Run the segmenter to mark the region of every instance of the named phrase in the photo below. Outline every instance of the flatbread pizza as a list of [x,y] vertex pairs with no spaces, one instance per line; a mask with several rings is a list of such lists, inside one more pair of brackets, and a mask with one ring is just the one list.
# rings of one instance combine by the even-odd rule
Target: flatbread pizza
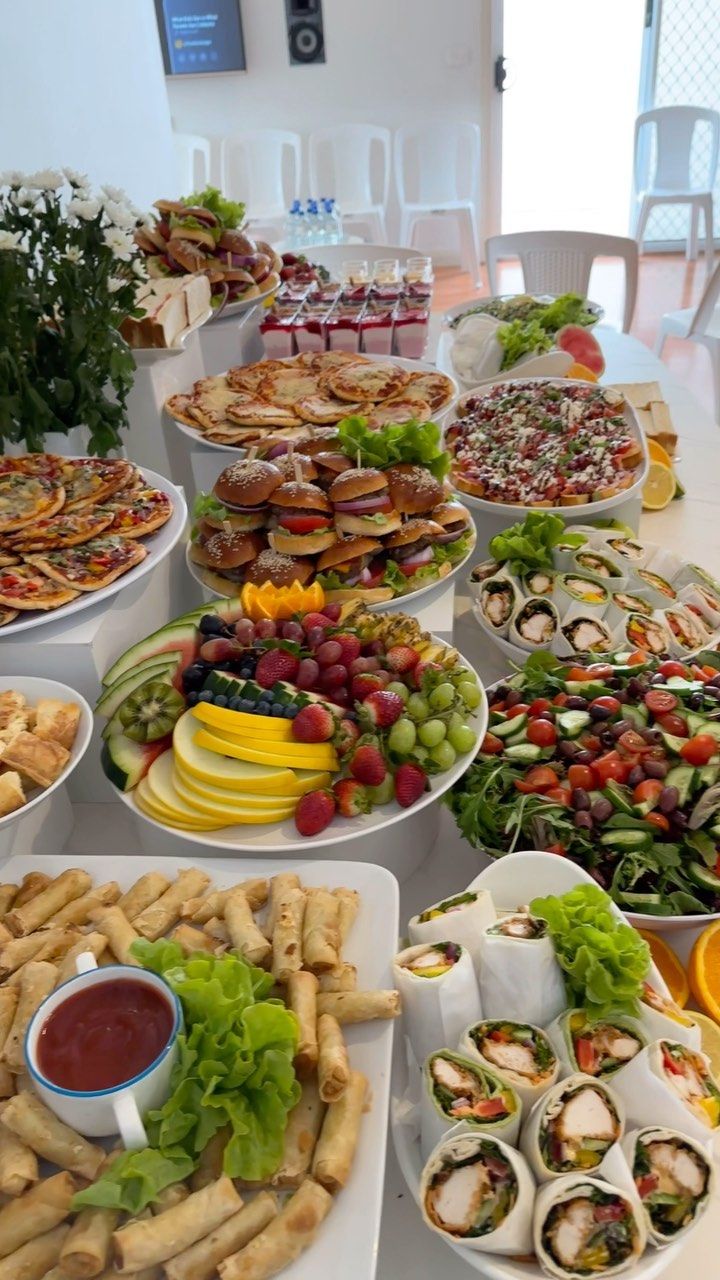
[[78,592],[93,591],[103,588],[144,560],[148,550],[138,542],[115,535],[107,535],[77,547],[26,556],[26,561],[54,582]]
[[247,427],[294,427],[301,424],[301,420],[290,407],[270,403],[259,398],[254,400],[230,406],[227,416],[231,423]]
[[55,516],[36,521],[31,526],[8,536],[8,544],[21,554],[77,545],[90,540],[98,535],[112,524],[113,515],[110,511],[81,509],[76,511],[60,512]]
[[64,459],[61,474],[62,482],[65,492],[64,510],[74,510],[92,506],[103,501],[128,483],[134,475],[134,465],[123,459],[116,460],[85,457],[86,458]]
[[53,610],[76,599],[80,592],[57,584],[31,565],[25,564],[0,572],[0,606],[5,606],[12,611],[20,611]]
[[0,628],[10,623],[18,616],[18,611],[15,609],[0,607]]
[[433,413],[446,406],[452,401],[455,391],[452,381],[444,374],[440,372],[422,371],[410,372],[408,384],[403,388],[402,398],[417,399],[428,403]]
[[314,372],[324,374],[350,364],[365,364],[370,363],[367,357],[356,353],[337,351],[325,351],[313,355],[310,362],[310,366]]
[[369,428],[377,430],[389,424],[402,424],[412,421],[426,422],[432,417],[432,411],[428,403],[420,399],[414,399],[400,396],[392,400],[387,400],[373,407],[367,418],[367,424]]
[[325,386],[339,399],[352,402],[363,401],[378,402],[399,394],[409,380],[409,374],[398,366],[387,363],[374,363],[358,364],[353,362],[329,373],[325,380]]
[[320,425],[331,425],[341,420],[351,414],[363,414],[368,407],[359,402],[355,403],[341,400],[328,394],[319,392],[312,395],[304,396],[295,403],[294,410],[304,421]]
[[52,478],[42,475],[27,475],[17,470],[0,475],[0,533],[18,530],[41,518],[53,515],[62,507],[67,495],[62,485]]
[[290,367],[267,375],[260,383],[258,391],[261,398],[274,405],[291,408],[302,398],[316,394],[319,389],[319,379],[314,373],[297,367]]
[[169,397],[165,402],[164,407],[170,416],[176,420],[197,430],[199,429],[200,425],[190,412],[190,407],[192,403],[193,397],[192,393],[188,394],[175,394]]
[[118,534],[125,538],[134,539],[145,536],[159,528],[169,520],[173,511],[173,505],[167,494],[160,490],[152,488],[144,488],[127,495],[115,496],[107,506],[104,513],[110,516],[112,521],[108,528],[108,534]]

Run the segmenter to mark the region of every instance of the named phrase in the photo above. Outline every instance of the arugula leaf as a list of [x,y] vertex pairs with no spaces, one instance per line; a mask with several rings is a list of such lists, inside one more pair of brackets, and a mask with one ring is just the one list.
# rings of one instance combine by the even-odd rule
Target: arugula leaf
[[512,573],[521,576],[532,570],[539,569],[553,570],[554,565],[552,551],[560,543],[573,547],[581,547],[587,540],[585,535],[566,531],[566,525],[561,517],[542,511],[531,511],[525,518],[492,538],[489,544],[489,550],[492,557],[499,562],[506,562]]
[[382,468],[401,462],[421,464],[426,467],[439,479],[443,479],[450,468],[450,456],[442,447],[442,435],[440,427],[434,422],[421,423],[414,421],[401,424],[389,424],[378,430],[372,430],[367,427],[367,419],[360,416],[351,416],[339,422],[338,434],[341,450],[354,460],[359,456],[361,465]]
[[194,206],[206,208],[218,218],[224,229],[233,229],[238,228],[245,218],[246,207],[244,203],[234,201],[224,198],[219,189],[209,185],[205,190],[193,193],[189,196],[182,198],[182,203],[190,207]]

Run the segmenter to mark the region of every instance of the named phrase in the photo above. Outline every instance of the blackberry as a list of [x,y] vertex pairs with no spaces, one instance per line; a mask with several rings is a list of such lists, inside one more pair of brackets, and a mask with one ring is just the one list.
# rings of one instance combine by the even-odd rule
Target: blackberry
[[199,629],[202,634],[208,636],[219,636],[224,632],[226,625],[223,619],[214,614],[208,614],[201,617],[199,624]]

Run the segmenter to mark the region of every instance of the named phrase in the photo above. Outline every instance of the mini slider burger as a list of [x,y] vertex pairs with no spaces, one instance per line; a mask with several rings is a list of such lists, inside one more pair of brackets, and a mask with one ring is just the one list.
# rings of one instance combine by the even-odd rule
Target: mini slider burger
[[205,520],[222,529],[229,525],[231,529],[247,532],[261,528],[265,525],[269,510],[268,503],[273,493],[283,482],[283,472],[272,463],[256,459],[233,463],[220,474],[213,489],[213,496],[227,514],[215,515],[211,509],[204,516]]
[[318,577],[328,600],[342,601],[359,598],[366,603],[384,602],[392,598],[392,588],[382,586],[385,570],[385,557],[376,553],[383,551],[379,540],[361,535],[357,535],[339,540],[321,555],[317,565]]
[[292,480],[284,483],[274,490],[272,497],[272,509],[278,525],[268,536],[274,550],[291,555],[316,555],[330,547],[337,541],[337,534],[333,525],[333,512],[329,499],[319,487],[308,482]]
[[404,515],[416,515],[429,513],[445,496],[444,486],[427,467],[409,463],[399,463],[387,468],[385,473],[388,483],[392,502],[395,509]]
[[338,532],[345,534],[366,534],[370,536],[381,537],[400,529],[401,517],[398,511],[394,508],[386,475],[381,470],[369,468],[352,468],[343,472],[333,482],[329,491],[329,496],[335,510],[335,522]]
[[195,564],[201,567],[203,580],[208,587],[226,594],[230,583],[237,584],[244,582],[246,569],[266,548],[266,541],[263,535],[257,532],[246,533],[236,530],[228,532],[216,531],[207,540],[190,543],[190,557]]
[[441,545],[448,545],[458,540],[470,531],[470,517],[466,508],[460,503],[456,501],[443,501],[434,507],[430,514],[431,519],[442,527],[443,533],[435,540]]
[[416,517],[408,520],[385,541],[385,548],[389,557],[397,566],[401,574],[408,578],[406,590],[411,590],[422,582],[415,584],[411,580],[426,567],[432,567],[432,577],[443,578],[451,571],[452,565],[447,561],[435,565],[432,548],[442,535],[443,527],[431,519]]
[[259,585],[269,582],[277,587],[290,586],[297,580],[302,586],[307,583],[315,572],[313,561],[284,554],[269,548],[260,552],[258,556],[248,564],[245,575],[245,581]]

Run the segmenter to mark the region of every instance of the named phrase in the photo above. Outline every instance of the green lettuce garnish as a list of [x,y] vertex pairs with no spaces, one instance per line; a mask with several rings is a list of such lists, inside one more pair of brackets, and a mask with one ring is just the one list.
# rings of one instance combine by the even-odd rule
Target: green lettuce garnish
[[378,430],[372,430],[367,427],[367,419],[360,416],[349,416],[338,425],[338,435],[341,449],[355,461],[359,456],[359,465],[382,468],[401,462],[421,464],[426,467],[439,479],[443,479],[450,468],[450,455],[442,448],[442,435],[440,427],[434,422],[420,423],[416,421],[400,424],[389,424]]
[[449,544],[434,544],[432,548],[435,566],[448,562],[453,565],[461,560],[470,550],[474,542],[474,532],[469,530],[459,538]]
[[587,540],[585,535],[566,531],[565,523],[561,517],[542,511],[528,512],[524,520],[513,525],[491,539],[489,545],[490,554],[497,562],[507,562],[511,572],[520,576],[537,569],[553,569],[553,549],[560,543],[570,547],[581,547]]
[[559,964],[564,972],[570,1007],[584,1008],[591,1020],[601,1020],[613,1014],[637,1015],[642,988],[650,967],[650,948],[633,927],[617,920],[611,909],[611,899],[599,886],[583,884],[562,895],[535,899],[530,904],[531,913],[546,920]]
[[270,1177],[280,1162],[288,1111],[299,1101],[300,1091],[292,1064],[298,1041],[297,1019],[279,1000],[265,998],[273,983],[272,976],[230,952],[220,957],[198,952],[186,957],[176,942],[138,940],[132,950],[144,968],[162,976],[181,1001],[185,1032],[179,1036],[179,1056],[171,1078],[170,1095],[163,1107],[144,1117],[150,1147],[122,1154],[96,1183],[75,1195],[73,1207],[108,1207],[136,1214],[153,1201],[164,1187],[187,1177],[196,1167],[201,1153],[216,1131],[228,1125],[232,1132],[224,1154],[223,1168],[228,1177],[260,1182]]
[[518,363],[524,356],[543,353],[551,349],[553,344],[551,336],[539,321],[535,319],[525,320],[517,319],[498,327],[496,336],[504,351],[500,370],[509,369]]
[[192,509],[192,514],[194,523],[191,533],[191,538],[193,542],[197,541],[200,535],[196,526],[198,522],[207,517],[222,521],[229,519],[231,512],[211,493],[205,493],[199,492],[195,497]]
[[223,197],[219,189],[209,185],[205,190],[190,195],[182,198],[182,203],[190,207],[194,206],[206,208],[218,218],[223,229],[237,229],[245,219],[246,207],[244,203],[232,201]]

